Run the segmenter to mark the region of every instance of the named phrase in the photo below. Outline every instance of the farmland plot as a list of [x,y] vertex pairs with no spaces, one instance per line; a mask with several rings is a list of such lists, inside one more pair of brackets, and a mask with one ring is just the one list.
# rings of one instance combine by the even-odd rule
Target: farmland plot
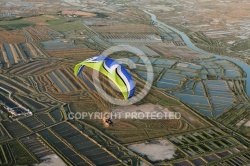
[[[130,35],[124,34],[125,35],[117,34],[114,34],[110,35],[103,35],[104,39],[108,40],[109,42],[117,44],[134,43],[138,44],[139,43],[148,43],[146,44],[155,43],[162,43],[162,40],[156,36],[154,35],[145,35],[141,34],[143,35],[135,34]],[[150,49],[144,48],[145,49],[149,50]]]
[[8,143],[9,144],[12,151],[15,159],[16,165],[26,165],[38,163],[38,161],[32,156],[28,153],[27,149],[26,149],[17,141],[15,140]]
[[232,63],[228,61],[224,60],[217,60],[219,61],[215,61],[215,63],[222,67],[225,71],[225,75],[223,76],[227,77],[232,78],[242,77],[242,69],[239,68],[239,67]]
[[0,146],[0,164],[3,165],[13,165],[14,162],[11,156],[12,154],[9,149],[8,146],[8,145],[9,144],[5,143],[1,145]]
[[80,60],[85,59],[92,57],[96,55],[98,55],[98,53],[94,50],[86,48],[82,48],[84,49],[73,49],[61,50],[63,49],[59,50],[46,50],[46,54],[47,53],[51,56],[57,58],[64,58]]
[[[207,130],[202,129],[202,130],[191,132],[186,134],[182,134],[169,137],[168,138],[173,144],[179,147],[181,147],[185,153],[185,155],[189,156],[194,159],[193,157],[199,154],[203,154],[203,160],[209,162],[213,162],[216,158],[217,160],[217,156],[214,155],[214,151],[219,151],[221,152],[216,154],[222,158],[223,158],[230,155],[233,155],[226,150],[233,147],[241,148],[243,146],[234,140],[236,139],[218,130],[212,129],[205,129]],[[236,154],[240,152],[234,149],[234,154]],[[191,159],[191,162],[197,162],[195,158],[195,161]],[[204,144],[200,144],[199,142],[204,142]]]
[[161,55],[165,58],[171,58],[186,59],[203,59],[210,58],[210,56],[208,55],[200,54],[196,52],[193,51],[187,47],[184,46],[178,47],[173,46],[169,45],[164,46],[160,46],[154,45],[156,46],[150,46],[150,48]]
[[32,116],[32,117],[25,118],[20,120],[21,124],[22,123],[33,131],[38,130],[44,127],[44,126],[36,117]]
[[[153,63],[154,78],[154,83],[158,88],[166,89],[166,93],[174,96],[182,101],[202,114],[209,116],[217,116],[227,109],[236,101],[236,97],[241,101],[249,101],[248,97],[245,94],[244,87],[245,81],[233,80],[235,81],[223,81],[219,79],[226,78],[236,79],[241,76],[242,71],[239,67],[225,60],[219,60],[211,61],[213,60],[201,61],[194,61],[194,63],[173,60],[169,60],[150,58],[150,62]],[[132,61],[139,65],[135,71],[142,78],[146,79],[146,67],[140,66],[143,62],[137,58],[131,57]],[[178,51],[180,50],[185,51],[192,53],[192,51],[188,50],[184,47],[180,47]],[[200,78],[205,81],[199,81]],[[227,73],[232,73],[228,76]],[[174,52],[176,50],[170,50]],[[171,53],[167,54],[171,56]]]
[[56,133],[61,137],[63,138],[70,144],[79,152],[85,156],[97,165],[112,165],[119,164],[120,162],[99,146],[97,145],[88,138],[83,135],[78,131],[72,127],[72,126],[67,123],[63,123],[56,126],[52,127],[52,130]]
[[32,135],[30,135],[26,137],[21,138],[20,140],[25,146],[34,156],[41,161],[43,157],[47,156],[48,155],[54,154],[54,152],[46,145],[34,134]]
[[26,42],[28,43],[10,44],[0,44],[0,55],[2,55],[2,59],[5,64],[7,64],[7,66],[8,68],[12,66],[21,62],[25,62],[29,61],[33,59],[40,58],[46,58],[49,56],[45,54],[47,53],[42,52],[40,48],[34,44],[32,43]]
[[[83,91],[83,89],[86,90],[85,86],[89,86],[90,88],[94,88],[93,84],[91,82],[85,75],[86,74],[82,74],[78,77],[74,76],[72,69],[66,67],[64,68],[57,69],[42,75],[37,75],[36,74],[35,79],[38,84],[39,88],[43,91],[49,92],[54,94],[57,95],[65,93],[71,94],[76,97],[80,95],[76,95],[75,96],[76,92]],[[61,96],[64,98],[67,96]]]
[[57,138],[52,132],[46,129],[38,133],[44,138],[42,139],[44,139],[52,146],[65,158],[71,162],[72,164],[77,165],[81,165],[85,166],[89,165],[83,158],[70,148],[64,143]]
[[4,96],[1,92],[0,95],[1,98],[0,98],[2,102],[4,102],[7,106],[12,107],[17,107],[16,103],[15,103],[9,99],[5,94]]
[[40,121],[41,121],[47,126],[49,126],[55,123],[55,121],[51,119],[51,117],[47,114],[38,114],[40,115],[36,115]]
[[234,102],[234,95],[228,87],[227,83],[224,81],[218,81],[214,80],[210,81],[208,80],[203,82],[205,83],[208,93],[209,98],[210,96],[210,102],[211,100],[213,110],[214,112],[214,116],[216,116],[220,114],[228,107]]
[[23,86],[21,83],[17,82],[10,78],[4,76],[0,74],[0,78],[2,83],[5,84],[7,84],[9,86],[14,87],[20,91],[24,93],[29,94],[33,92],[33,90],[26,86]]
[[39,112],[43,110],[43,109],[47,107],[48,106],[46,106],[43,104],[39,102],[34,100],[29,97],[23,95],[15,94],[13,97],[17,102],[28,108],[34,112]]
[[0,33],[0,43],[8,43],[12,44],[25,42],[25,39],[23,33],[22,34],[21,30],[13,30],[9,31],[5,30],[1,30]]
[[130,152],[122,146],[110,140],[108,140],[97,132],[97,131],[91,129],[86,127],[87,126],[80,125],[77,123],[73,124],[71,125],[73,125],[96,141],[99,144],[105,147],[111,152],[117,156],[119,156],[119,159],[122,160],[126,160],[129,155],[131,159],[132,160],[127,163],[129,165],[133,165],[139,161],[141,159],[139,159],[135,156],[132,154],[130,154]]
[[7,121],[3,121],[2,123],[3,125],[10,134],[14,137],[18,137],[23,136],[29,133],[31,132],[29,131],[23,126],[18,122],[17,121],[11,122]]
[[0,127],[0,142],[2,142],[8,140],[10,138],[5,129],[1,126]]
[[116,23],[115,25],[101,26],[91,26],[91,28],[98,32],[103,33],[110,33],[108,32],[115,33],[136,33],[151,34],[157,32],[151,26],[143,24],[130,24]]
[[80,49],[86,47],[86,46],[82,44],[80,45],[76,45],[74,44],[74,40],[66,40],[66,42],[62,40],[58,39],[54,39],[56,40],[50,40],[43,42],[41,42],[42,48],[45,50],[52,50],[52,51],[56,49],[57,50],[62,50],[67,51],[65,50]]
[[138,46],[140,47],[136,47],[138,48],[147,55],[151,57],[156,57],[161,56],[159,54],[152,50],[148,47],[146,46]]
[[208,99],[205,95],[205,90],[201,82],[199,81],[188,81],[183,84],[182,88],[172,93],[175,97],[179,98],[185,103],[191,106],[197,110],[201,113],[207,115],[207,116],[211,116],[211,109],[210,104]]
[[63,120],[63,116],[62,113],[59,108],[57,109],[56,109],[50,112],[51,117],[53,117],[54,121],[58,122]]
[[61,34],[60,33],[48,28],[45,26],[33,26],[31,27],[23,28],[23,32],[29,37],[27,38],[31,38],[32,40],[33,41],[38,42],[50,40],[55,39],[57,37],[61,36]]

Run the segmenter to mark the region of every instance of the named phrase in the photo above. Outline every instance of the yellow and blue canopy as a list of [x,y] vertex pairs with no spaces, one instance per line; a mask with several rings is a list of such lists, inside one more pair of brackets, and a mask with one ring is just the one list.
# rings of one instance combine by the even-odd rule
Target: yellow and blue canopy
[[134,95],[135,91],[135,85],[131,75],[130,74],[126,69],[126,68],[116,61],[110,58],[103,56],[99,56],[91,58],[90,58],[78,64],[74,67],[74,73],[75,75],[79,75],[82,71],[84,67],[85,66],[89,67],[100,72],[109,78],[119,89],[123,95],[124,99],[128,99],[132,97]]

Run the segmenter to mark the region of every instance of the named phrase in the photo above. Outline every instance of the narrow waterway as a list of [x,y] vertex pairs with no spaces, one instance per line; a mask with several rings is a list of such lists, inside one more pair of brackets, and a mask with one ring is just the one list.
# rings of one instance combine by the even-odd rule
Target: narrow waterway
[[199,48],[194,45],[186,34],[173,27],[166,24],[158,20],[157,19],[155,15],[145,10],[142,10],[146,13],[151,17],[152,21],[153,21],[160,25],[164,28],[169,29],[176,33],[180,35],[180,36],[188,47],[193,50],[200,53],[205,54],[211,55],[219,59],[224,59],[232,62],[236,64],[237,65],[242,68],[247,75],[246,80],[246,91],[249,98],[250,96],[250,66],[245,63],[230,57],[227,57],[214,54],[207,52]]

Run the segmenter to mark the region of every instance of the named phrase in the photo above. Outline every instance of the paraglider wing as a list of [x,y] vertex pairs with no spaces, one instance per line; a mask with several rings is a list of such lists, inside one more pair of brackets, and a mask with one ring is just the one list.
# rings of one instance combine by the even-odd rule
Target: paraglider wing
[[122,92],[124,99],[128,99],[132,97],[134,95],[135,89],[135,85],[131,75],[130,74],[123,66],[116,61],[110,58],[102,56],[97,56],[99,57],[94,57],[86,60],[76,65],[74,69],[74,73],[75,75],[79,75],[82,71],[84,67],[85,66],[89,67],[100,72],[109,78],[119,89]]

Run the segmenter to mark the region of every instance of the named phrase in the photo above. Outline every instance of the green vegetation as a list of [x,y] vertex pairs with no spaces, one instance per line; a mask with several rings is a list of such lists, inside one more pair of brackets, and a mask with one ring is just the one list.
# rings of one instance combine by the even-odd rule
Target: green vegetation
[[231,49],[231,50],[236,51],[244,51],[250,48],[250,39],[245,40],[241,41],[242,42],[235,43]]
[[61,17],[58,19],[50,20],[46,20],[46,23],[49,24],[48,27],[56,31],[63,32],[69,31],[72,30],[79,30],[84,28],[83,24],[82,24],[78,18],[65,18]]
[[96,15],[97,13],[97,17],[100,18],[105,18],[109,16],[110,15],[108,15],[104,13],[95,12]]
[[80,19],[78,18],[67,18],[54,16],[56,17],[54,18],[47,17],[42,15],[43,16],[40,16],[34,17],[34,20],[29,20],[29,21],[22,18],[18,19],[4,21],[0,21],[0,28],[4,28],[8,30],[11,30],[29,26],[35,25],[38,23],[44,23],[48,24],[47,26],[52,29],[60,32],[64,32],[66,31],[83,29],[84,27],[80,21]]
[[21,19],[17,19],[19,20],[5,21],[0,21],[0,27],[3,28],[8,29],[6,30],[11,30],[20,28],[29,26],[34,25],[32,22]]
[[112,54],[108,56],[111,58],[117,59],[120,58],[130,58],[136,55],[133,54],[133,53],[125,51],[121,51],[113,53]]
[[3,148],[7,146],[2,146],[1,144],[0,149],[0,164],[3,165],[7,165],[9,161],[8,162],[9,155],[7,151],[7,155],[5,150],[7,149]]
[[75,41],[74,39],[74,44],[77,45],[82,45],[86,43],[87,41],[83,39],[76,39]]
[[196,46],[209,52],[221,55],[227,55],[226,47],[227,47],[226,43],[221,41],[222,40],[209,38],[203,33],[201,32],[196,32],[193,34],[189,34],[188,36],[191,40],[193,42],[197,45]]
[[71,18],[73,19],[67,18],[69,19],[62,17],[58,17],[58,19],[47,19],[45,22],[51,26],[54,25],[59,25],[62,26],[60,25],[67,22],[71,22],[75,20],[76,19]]
[[[79,39],[75,40],[75,44],[77,45],[78,44],[83,44],[87,46],[89,48],[93,50],[102,51],[103,51],[102,47],[100,47],[98,43],[93,41],[92,39],[88,38],[87,39],[81,40]],[[93,42],[90,42],[91,39]]]
[[13,152],[16,162],[17,165],[29,165],[37,163],[37,162],[28,152],[28,151],[15,140],[15,141],[10,142],[9,144]]
[[236,130],[240,133],[246,136],[249,136],[249,132],[250,130],[249,126],[245,125],[250,117],[249,111],[249,107],[245,105],[239,104],[240,105],[236,105],[229,110],[223,114],[220,115],[217,119],[217,121],[232,129],[232,130]]

